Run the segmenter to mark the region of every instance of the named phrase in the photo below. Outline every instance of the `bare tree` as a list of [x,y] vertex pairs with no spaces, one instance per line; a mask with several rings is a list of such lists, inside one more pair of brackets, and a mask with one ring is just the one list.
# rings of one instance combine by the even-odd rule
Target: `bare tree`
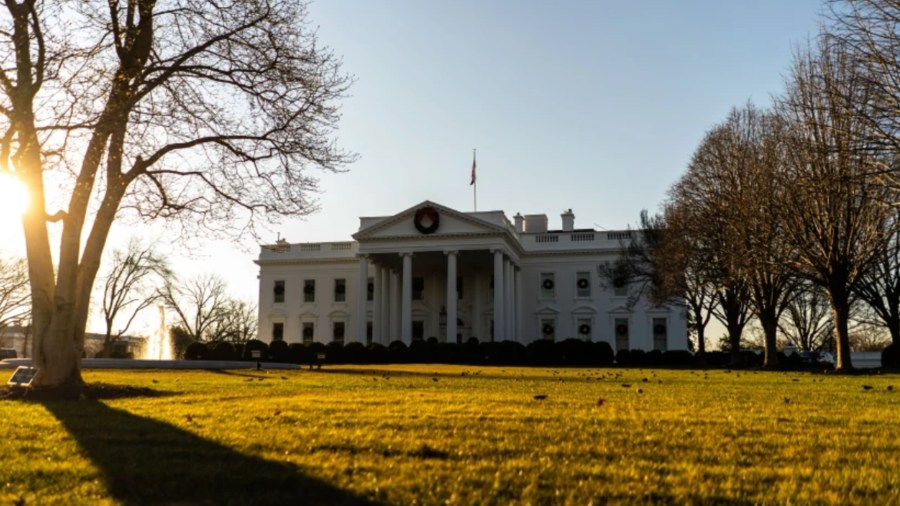
[[[101,308],[105,324],[105,331],[103,347],[103,356],[109,356],[112,344],[127,332],[137,315],[160,299],[159,286],[172,274],[166,261],[156,253],[152,246],[144,246],[133,239],[128,245],[126,250],[114,250],[110,271],[103,278],[103,288]],[[118,321],[119,327],[114,326]]]
[[882,325],[861,324],[853,326],[850,330],[850,346],[852,351],[857,352],[874,352],[881,351],[892,342],[891,337]]
[[781,112],[791,125],[785,136],[789,140],[788,161],[790,165],[782,184],[791,190],[786,193],[784,238],[791,250],[789,262],[796,272],[822,288],[828,296],[833,316],[837,357],[836,370],[852,370],[848,330],[852,294],[881,256],[886,245],[885,226],[892,209],[886,203],[889,199],[885,185],[874,176],[873,168],[881,162],[879,151],[866,148],[870,125],[858,120],[857,113],[862,104],[870,103],[870,83],[854,63],[853,57],[839,41],[823,36],[818,44],[796,56],[786,95],[782,100]]
[[683,295],[691,332],[695,335],[697,342],[697,351],[701,362],[705,360],[704,355],[706,351],[706,329],[719,304],[716,287],[702,255],[702,251],[695,242],[698,238],[691,231],[693,217],[688,209],[675,203],[666,208],[665,214],[668,227],[667,240],[659,252],[662,284],[666,289]]
[[27,265],[24,259],[0,257],[0,330],[19,322],[23,325],[30,319],[31,305]]
[[236,299],[229,299],[206,337],[209,341],[216,341],[245,342],[256,337],[258,325],[257,308],[255,304],[247,301]]
[[167,307],[173,311],[175,316],[175,326],[182,328],[194,341],[216,340],[222,327],[221,323],[228,311],[231,301],[227,294],[227,285],[223,279],[214,275],[205,275],[192,278],[185,281],[178,281],[170,278],[165,284],[160,295]]
[[[254,232],[257,225],[284,216],[304,215],[316,209],[309,195],[318,188],[308,169],[337,170],[354,157],[339,150],[330,139],[339,117],[336,101],[344,95],[350,81],[340,72],[340,61],[319,45],[306,20],[306,3],[298,0],[237,0],[225,3],[200,0],[87,0],[80,2],[46,2],[39,0],[6,1],[0,13],[0,168],[17,176],[28,188],[32,201],[23,218],[33,306],[35,385],[75,393],[81,389],[80,361],[91,295],[110,228],[116,219],[176,219],[215,233]],[[49,235],[49,222],[60,222],[59,235]]]
[[869,306],[870,311],[866,312],[866,320],[870,323],[886,327],[893,343],[900,344],[900,228],[897,223],[898,218],[895,214],[888,217],[886,223],[885,236],[888,242],[874,263],[872,268],[863,275],[855,290],[855,295]]
[[[864,135],[862,141],[870,147],[896,153],[900,148],[900,103],[897,99],[900,95],[900,0],[830,0],[830,25],[826,27],[829,37],[839,42],[850,55],[852,65],[856,67],[857,79],[864,80],[869,93],[865,102],[847,100],[847,106],[858,121],[865,124],[865,128],[854,130],[855,134]],[[871,160],[869,169],[872,174],[895,189],[900,188],[900,167],[889,158]]]
[[751,314],[759,319],[765,338],[764,368],[778,367],[776,334],[779,320],[793,294],[797,281],[785,264],[786,247],[781,237],[782,226],[780,197],[784,191],[779,174],[783,169],[780,122],[776,116],[748,104],[732,110],[727,119],[709,131],[692,157],[687,172],[673,189],[671,198],[678,207],[686,210],[685,235],[694,237],[694,247],[718,300],[713,315],[728,328],[733,363],[740,363],[740,338]]
[[834,329],[830,307],[828,300],[819,287],[808,283],[802,285],[798,293],[790,302],[780,325],[782,333],[797,347],[802,351],[819,351],[832,348],[828,344],[833,342],[833,335]]

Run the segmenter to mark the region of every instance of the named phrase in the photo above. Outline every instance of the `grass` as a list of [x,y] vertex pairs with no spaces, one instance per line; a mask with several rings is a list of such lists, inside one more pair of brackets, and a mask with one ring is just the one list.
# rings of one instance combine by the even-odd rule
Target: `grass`
[[86,381],[151,388],[158,396],[72,402],[0,402],[0,504],[367,504],[585,504],[589,503],[850,504],[900,504],[900,377],[893,375],[851,377],[801,373],[611,369],[549,369],[408,365],[375,367],[327,367],[322,371],[86,371]]

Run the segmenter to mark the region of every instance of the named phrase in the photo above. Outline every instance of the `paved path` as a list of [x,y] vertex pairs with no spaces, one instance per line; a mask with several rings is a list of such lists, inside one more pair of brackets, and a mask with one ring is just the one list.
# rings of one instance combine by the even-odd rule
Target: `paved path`
[[[155,360],[133,359],[93,359],[82,359],[82,369],[257,369],[257,363],[252,361],[227,361],[205,360]],[[21,366],[31,366],[31,358],[20,358],[18,359],[7,359],[0,361],[0,368],[11,369]],[[298,364],[263,362],[260,365],[262,369],[300,369]]]

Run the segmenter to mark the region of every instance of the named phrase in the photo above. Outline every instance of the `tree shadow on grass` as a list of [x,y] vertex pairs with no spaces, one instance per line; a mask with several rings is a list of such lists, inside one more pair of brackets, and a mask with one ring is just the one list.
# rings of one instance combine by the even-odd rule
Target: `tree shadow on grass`
[[374,503],[316,478],[307,476],[294,466],[247,455],[169,424],[113,408],[94,400],[45,402],[45,406],[61,422],[102,474],[111,496],[124,504],[216,504],[241,505],[322,504],[361,505]]

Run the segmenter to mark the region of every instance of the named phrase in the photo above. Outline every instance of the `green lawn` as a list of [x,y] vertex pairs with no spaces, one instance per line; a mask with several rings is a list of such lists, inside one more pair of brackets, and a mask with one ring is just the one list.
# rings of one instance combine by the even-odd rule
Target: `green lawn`
[[330,367],[323,371],[217,372],[171,371],[86,372],[86,381],[147,387],[160,395],[93,401],[32,403],[0,401],[0,504],[298,504],[379,503],[410,504],[765,503],[900,504],[900,375],[850,377],[801,373],[611,369],[549,369],[411,365],[367,367]]

